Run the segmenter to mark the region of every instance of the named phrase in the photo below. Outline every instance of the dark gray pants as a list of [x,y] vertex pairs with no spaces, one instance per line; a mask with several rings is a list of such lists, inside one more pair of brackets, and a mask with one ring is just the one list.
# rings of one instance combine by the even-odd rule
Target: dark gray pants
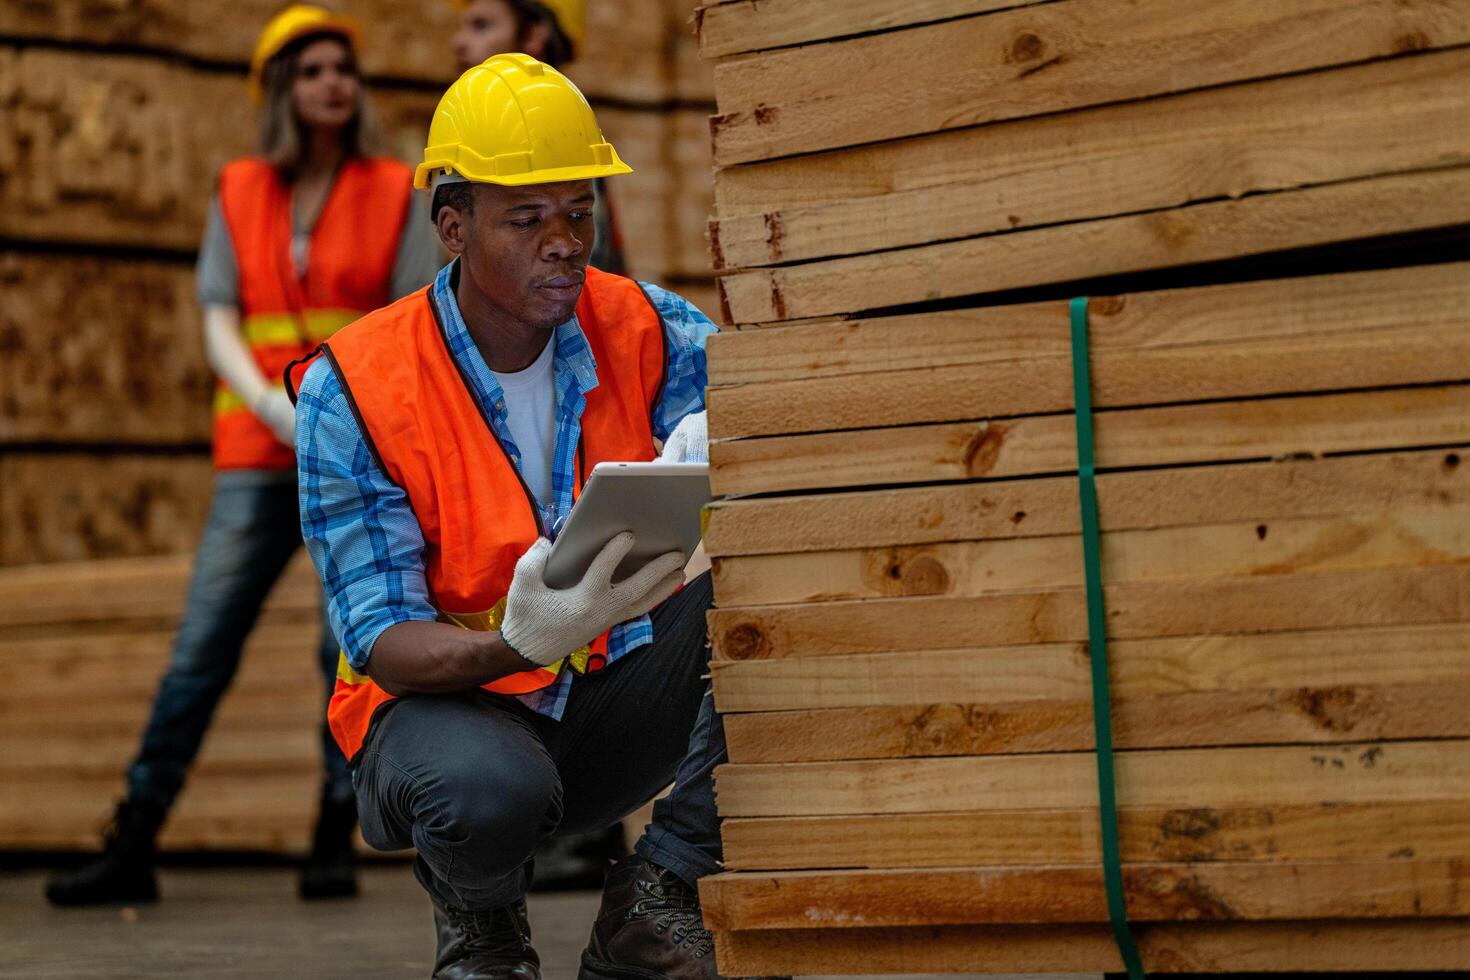
[[654,641],[594,673],[575,678],[562,721],[534,713],[515,699],[478,690],[450,695],[407,697],[389,703],[372,728],[354,771],[362,831],[367,843],[382,850],[416,847],[418,880],[440,901],[460,908],[488,911],[524,896],[530,881],[530,860],[538,844],[556,832],[571,833],[602,829],[637,809],[672,781],[674,791],[655,805],[653,820],[635,850],[691,883],[717,869],[721,851],[712,780],[713,768],[726,760],[724,733],[709,693],[705,614],[712,600],[708,573],[687,586],[652,614]]

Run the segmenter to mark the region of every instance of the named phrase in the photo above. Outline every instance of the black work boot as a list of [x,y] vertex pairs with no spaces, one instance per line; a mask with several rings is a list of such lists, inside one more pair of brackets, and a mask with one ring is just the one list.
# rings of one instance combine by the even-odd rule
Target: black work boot
[[158,901],[158,890],[154,871],[156,860],[156,837],[167,815],[166,807],[144,801],[123,800],[117,806],[113,820],[105,834],[103,853],[80,868],[54,876],[46,887],[47,900],[56,906],[82,906],[109,903],[141,903]]
[[704,927],[696,890],[672,872],[635,855],[619,863],[608,877],[599,913],[581,963],[578,980],[719,980],[711,933]]
[[438,945],[433,980],[541,980],[539,958],[532,945],[525,899],[495,910],[474,912],[456,908],[433,899]]
[[352,798],[342,801],[334,801],[324,792],[322,799],[311,851],[302,867],[299,882],[299,896],[304,899],[317,899],[354,896],[358,891],[356,876],[356,859],[353,847],[353,835],[357,822],[356,800]]

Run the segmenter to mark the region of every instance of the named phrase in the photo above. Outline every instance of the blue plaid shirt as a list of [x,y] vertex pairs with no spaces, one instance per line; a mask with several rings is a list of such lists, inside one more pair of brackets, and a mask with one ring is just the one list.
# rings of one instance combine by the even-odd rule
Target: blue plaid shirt
[[[376,640],[388,627],[404,621],[433,621],[438,615],[428,596],[422,532],[405,493],[376,468],[338,380],[322,357],[305,373],[297,401],[296,431],[301,521],[306,545],[325,587],[331,624],[353,669],[363,671]],[[557,394],[557,432],[552,475],[552,500],[540,502],[545,526],[551,527],[569,512],[573,502],[574,466],[586,394],[598,385],[596,361],[575,317],[554,330],[554,376]],[[694,306],[674,293],[643,283],[663,322],[669,359],[665,389],[653,415],[654,435],[664,440],[684,416],[703,409],[706,378],[704,339],[718,328]],[[472,395],[518,469],[522,458],[509,429],[503,392],[466,328],[451,285],[454,263],[443,268],[430,288],[440,309],[452,353],[471,385]],[[652,641],[650,618],[642,616],[613,628],[607,653],[610,662]],[[520,698],[532,709],[559,720],[563,713],[573,674],[566,670],[554,685]]]

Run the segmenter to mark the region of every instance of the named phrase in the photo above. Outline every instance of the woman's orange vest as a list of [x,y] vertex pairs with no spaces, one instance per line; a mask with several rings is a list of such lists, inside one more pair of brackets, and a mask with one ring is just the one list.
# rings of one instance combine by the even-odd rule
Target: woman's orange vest
[[[498,629],[516,562],[543,532],[535,499],[480,410],[449,349],[429,288],[358,320],[322,347],[354,412],[369,450],[383,473],[405,491],[426,540],[425,563],[431,598],[442,620],[475,630]],[[666,357],[661,319],[637,282],[589,268],[576,313],[597,365],[597,386],[586,394],[576,458],[576,493],[601,461],[645,461],[655,458],[651,417],[664,383]],[[376,710],[393,697],[350,667],[343,656],[328,711],[329,727],[349,760],[360,750]],[[500,694],[525,694],[551,685],[570,660],[574,669],[599,669],[606,660],[607,633],[582,650],[553,665],[504,677],[485,687]]]
[[[292,228],[290,190],[277,169],[261,158],[245,158],[226,165],[219,175],[220,206],[237,259],[242,332],[265,378],[279,381],[286,364],[302,357],[346,324],[390,301],[390,283],[412,191],[412,171],[399,161],[386,158],[352,158],[342,165],[311,234],[305,278],[295,276],[291,254]],[[213,445],[215,465],[220,469],[289,469],[295,467],[294,455],[222,380],[215,395]]]

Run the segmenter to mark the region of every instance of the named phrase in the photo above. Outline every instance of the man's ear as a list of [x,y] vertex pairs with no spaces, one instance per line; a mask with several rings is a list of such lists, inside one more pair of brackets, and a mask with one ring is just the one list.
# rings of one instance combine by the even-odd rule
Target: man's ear
[[436,229],[441,242],[447,251],[456,256],[462,255],[465,248],[465,242],[469,232],[468,216],[452,206],[442,206],[436,217]]

